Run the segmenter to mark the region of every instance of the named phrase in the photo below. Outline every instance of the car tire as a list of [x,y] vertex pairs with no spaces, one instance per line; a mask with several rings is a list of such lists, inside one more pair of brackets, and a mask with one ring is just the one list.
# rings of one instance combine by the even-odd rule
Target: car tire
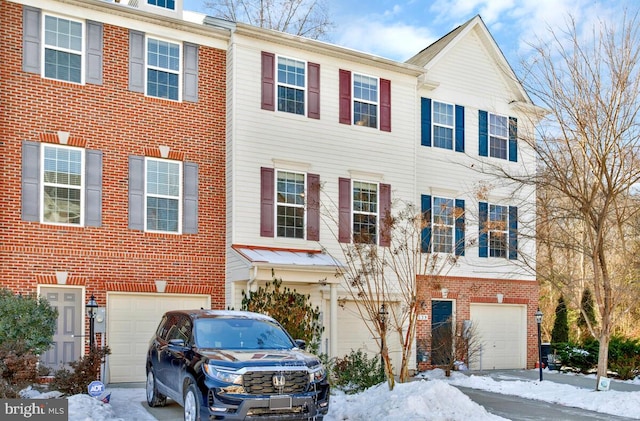
[[200,405],[198,397],[198,391],[195,384],[192,382],[190,382],[187,387],[184,396],[184,403],[183,407],[184,411],[184,421],[200,421]]
[[153,370],[150,366],[147,373],[146,391],[147,402],[150,407],[160,407],[166,405],[166,397],[158,392],[157,387],[156,381]]

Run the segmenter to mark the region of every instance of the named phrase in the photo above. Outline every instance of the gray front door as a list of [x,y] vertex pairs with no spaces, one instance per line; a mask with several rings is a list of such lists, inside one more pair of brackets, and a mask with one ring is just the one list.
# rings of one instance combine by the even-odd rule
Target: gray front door
[[41,356],[41,363],[54,370],[58,370],[68,363],[76,360],[80,357],[81,347],[83,343],[82,328],[82,288],[42,287],[40,291],[41,296],[45,297],[52,306],[58,309],[58,317],[56,327],[54,334],[52,347]]

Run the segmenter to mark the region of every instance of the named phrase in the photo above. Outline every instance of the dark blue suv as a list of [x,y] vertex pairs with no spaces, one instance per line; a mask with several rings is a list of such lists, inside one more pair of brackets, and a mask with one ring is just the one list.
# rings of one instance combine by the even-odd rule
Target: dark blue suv
[[184,421],[215,420],[322,420],[329,407],[329,386],[325,369],[317,357],[304,351],[304,341],[295,341],[276,320],[265,315],[240,311],[186,310],[165,313],[150,344],[146,364],[147,379],[146,386],[147,401],[150,407],[163,406],[168,397],[184,407]]

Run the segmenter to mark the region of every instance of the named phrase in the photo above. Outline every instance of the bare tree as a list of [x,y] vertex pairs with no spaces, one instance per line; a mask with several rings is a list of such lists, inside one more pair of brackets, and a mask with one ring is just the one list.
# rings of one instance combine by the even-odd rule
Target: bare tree
[[432,332],[431,343],[431,355],[437,356],[438,366],[445,370],[446,377],[449,377],[452,370],[456,369],[460,364],[464,364],[468,367],[479,360],[482,348],[482,344],[477,329],[477,325],[472,324],[470,320],[464,321],[455,321],[450,317],[448,320]]
[[330,18],[328,7],[325,0],[204,0],[204,6],[212,10],[214,16],[237,22],[243,22],[254,26],[276,30],[313,39],[324,39],[334,25]]
[[531,139],[541,165],[535,179],[538,189],[538,213],[539,275],[560,288],[567,297],[579,297],[586,286],[594,292],[599,325],[588,324],[588,328],[599,341],[597,381],[607,373],[608,349],[610,338],[621,318],[640,297],[637,225],[640,207],[637,185],[640,180],[640,141],[639,110],[640,74],[639,70],[640,46],[637,17],[630,18],[626,15],[612,25],[602,21],[587,38],[582,36],[571,18],[564,31],[551,30],[552,40],[535,47],[535,57],[524,64],[523,83],[528,92],[535,96],[550,113],[536,140]]
[[[402,360],[398,375],[400,382],[409,381],[409,368],[415,339],[418,310],[417,295],[417,279],[433,279],[445,275],[457,262],[458,256],[452,253],[439,253],[423,252],[424,247],[431,251],[430,244],[424,244],[423,230],[430,221],[431,215],[427,213],[423,214],[412,203],[396,203],[401,208],[394,214],[382,215],[381,227],[387,227],[387,232],[380,235],[389,235],[389,247],[380,247],[370,239],[355,235],[353,243],[340,243],[345,265],[343,269],[348,292],[356,304],[361,317],[373,335],[380,340],[385,371],[390,389],[394,388],[394,375],[388,348],[387,337],[388,333],[395,334],[401,347]],[[449,211],[461,220],[463,210],[455,208]],[[381,317],[381,309],[385,309],[386,317]]]

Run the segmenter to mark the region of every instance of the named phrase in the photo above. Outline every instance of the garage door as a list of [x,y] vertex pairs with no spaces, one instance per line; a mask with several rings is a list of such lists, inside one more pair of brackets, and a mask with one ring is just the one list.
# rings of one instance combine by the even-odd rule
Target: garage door
[[[379,358],[380,354],[379,343],[369,331],[362,319],[354,302],[348,302],[338,308],[338,352],[337,356],[341,358],[351,353],[352,350],[361,350],[367,353],[370,358]],[[394,370],[398,371],[401,363],[401,349],[396,334],[390,333],[387,335],[389,352]]]
[[108,357],[107,381],[111,383],[130,382],[140,382],[145,380],[145,360],[149,342],[157,327],[163,313],[169,310],[183,309],[210,308],[210,295],[119,293],[109,293],[107,297],[107,342],[112,354]]
[[526,368],[526,306],[520,305],[470,304],[470,314],[476,334],[482,347],[475,362],[471,362],[471,369],[519,369]]

